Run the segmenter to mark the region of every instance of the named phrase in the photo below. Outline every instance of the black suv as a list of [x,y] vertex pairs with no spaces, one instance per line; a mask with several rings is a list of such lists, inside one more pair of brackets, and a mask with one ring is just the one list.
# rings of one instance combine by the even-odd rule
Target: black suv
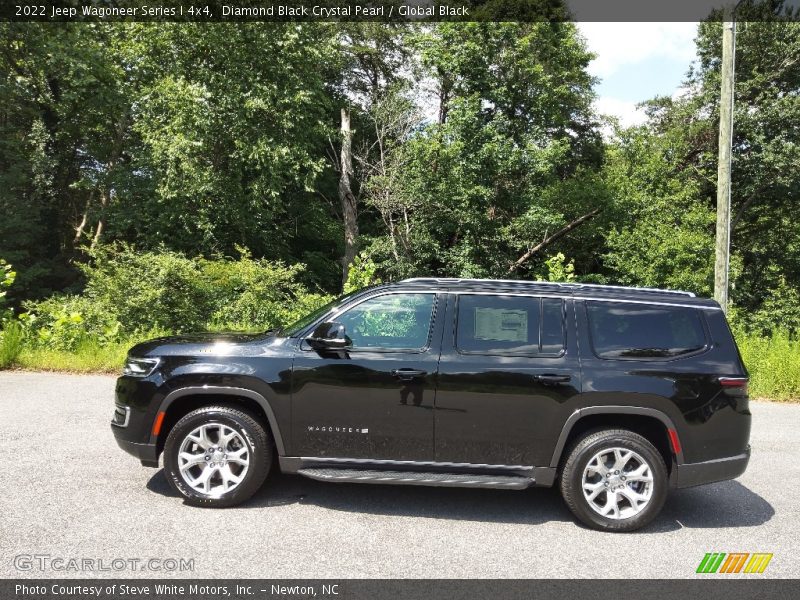
[[569,508],[583,523],[598,529],[625,531],[641,528],[659,514],[670,486],[680,488],[738,477],[748,465],[750,423],[746,370],[719,304],[684,292],[608,286],[511,281],[418,278],[364,289],[339,299],[285,329],[255,335],[209,334],[156,339],[131,348],[123,376],[117,381],[113,430],[120,447],[155,468],[161,453],[168,482],[192,505],[223,507],[244,502],[261,487],[275,462],[282,471],[325,481],[516,489],[558,484]]

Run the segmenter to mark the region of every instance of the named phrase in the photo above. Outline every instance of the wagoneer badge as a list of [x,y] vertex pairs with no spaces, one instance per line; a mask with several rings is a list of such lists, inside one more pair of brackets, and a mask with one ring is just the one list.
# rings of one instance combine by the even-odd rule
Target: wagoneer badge
[[369,432],[369,428],[360,428],[336,426],[322,426],[308,425],[308,431],[311,432],[344,433],[357,433],[366,434]]

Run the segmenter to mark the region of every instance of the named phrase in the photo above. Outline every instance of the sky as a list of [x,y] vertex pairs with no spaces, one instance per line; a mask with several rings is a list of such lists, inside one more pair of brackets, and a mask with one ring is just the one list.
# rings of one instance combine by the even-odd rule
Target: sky
[[596,88],[597,97],[595,108],[600,113],[617,117],[624,126],[640,124],[646,119],[643,111],[636,109],[636,104],[658,95],[674,96],[677,92],[691,64],[696,57],[695,38],[697,23],[597,23],[579,22],[578,28],[586,40],[589,50],[598,56],[589,66],[589,72],[600,80]]

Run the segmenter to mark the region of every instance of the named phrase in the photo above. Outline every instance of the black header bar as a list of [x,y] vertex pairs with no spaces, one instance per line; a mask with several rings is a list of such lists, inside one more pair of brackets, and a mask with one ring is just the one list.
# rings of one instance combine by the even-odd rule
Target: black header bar
[[[193,0],[1,0],[0,5],[0,21],[23,22],[118,22],[122,21],[155,22],[354,22],[362,21],[381,22],[492,21],[539,22],[581,21],[590,22],[693,22],[709,19],[720,19],[724,5],[734,4],[734,0],[408,0],[404,1],[382,0],[282,0]],[[779,18],[797,21],[800,13],[800,0],[742,0],[736,4],[737,20],[761,21]]]

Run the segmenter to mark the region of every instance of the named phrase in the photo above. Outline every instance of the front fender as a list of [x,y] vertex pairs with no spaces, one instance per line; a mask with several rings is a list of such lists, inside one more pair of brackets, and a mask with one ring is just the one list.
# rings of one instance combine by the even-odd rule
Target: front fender
[[[181,397],[196,395],[208,395],[242,397],[255,401],[262,409],[267,417],[279,455],[285,455],[285,446],[279,425],[274,412],[266,398],[259,393],[246,388],[227,386],[202,385],[198,386],[188,386],[173,390],[166,395],[159,405],[158,414],[167,412],[171,404]],[[158,438],[151,432],[151,443],[155,444]]]

